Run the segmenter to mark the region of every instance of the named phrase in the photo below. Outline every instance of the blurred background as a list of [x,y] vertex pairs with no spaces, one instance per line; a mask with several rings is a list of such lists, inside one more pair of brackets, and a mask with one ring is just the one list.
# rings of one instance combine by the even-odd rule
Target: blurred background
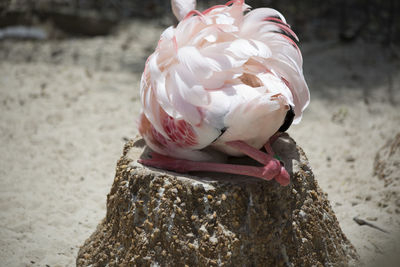
[[[335,39],[345,42],[350,42],[359,39],[369,42],[376,42],[388,45],[400,42],[400,2],[395,0],[337,0],[329,0],[325,1],[315,0],[304,0],[300,1],[288,0],[248,0],[247,3],[254,8],[265,6],[275,8],[283,13],[293,28],[304,40],[317,39],[322,40]],[[129,0],[2,0],[0,4],[0,27],[3,28],[15,25],[33,26],[39,23],[51,23],[56,29],[72,35],[101,35],[108,34],[116,26],[123,21],[131,19],[157,19],[167,24],[172,19],[170,9],[170,0],[149,0],[145,1]],[[225,2],[214,0],[199,0],[197,9],[201,10],[214,4]],[[50,32],[46,32],[46,38],[61,37]]]

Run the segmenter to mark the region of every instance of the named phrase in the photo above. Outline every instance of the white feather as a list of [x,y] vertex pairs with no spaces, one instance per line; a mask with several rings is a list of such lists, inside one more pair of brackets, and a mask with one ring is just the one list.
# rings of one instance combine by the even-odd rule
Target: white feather
[[172,10],[177,19],[180,21],[191,11],[195,9],[196,4],[196,0],[171,0],[171,2]]
[[[249,8],[243,1],[234,1],[231,5],[212,8],[203,13],[193,12],[191,16],[185,16],[195,7],[195,0],[171,0],[173,11],[180,22],[176,27],[170,27],[164,31],[155,52],[148,60],[141,82],[141,91],[142,111],[154,129],[166,138],[168,144],[163,148],[151,142],[151,138],[145,137],[152,149],[171,156],[202,160],[208,157],[200,150],[210,146],[229,154],[238,155],[226,145],[226,141],[241,140],[259,149],[282,125],[289,105],[294,106],[295,116],[294,122],[298,123],[301,119],[303,111],[309,103],[309,91],[303,75],[301,54],[297,46],[288,36],[296,38],[294,33],[289,29],[284,18],[278,11],[267,8],[256,9],[244,15],[245,11]],[[169,140],[163,125],[165,113],[177,121],[183,120],[188,124],[187,128],[194,132],[196,142],[186,147]],[[222,129],[227,130],[221,135]]]

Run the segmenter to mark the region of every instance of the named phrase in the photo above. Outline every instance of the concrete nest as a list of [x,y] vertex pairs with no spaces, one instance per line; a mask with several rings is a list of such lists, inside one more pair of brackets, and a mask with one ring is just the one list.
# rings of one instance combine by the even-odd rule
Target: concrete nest
[[[284,135],[275,142],[273,148],[284,163],[291,176],[290,186],[282,187],[276,182],[234,175],[207,173],[196,173],[196,176],[179,174],[145,167],[137,163],[138,158],[147,156],[149,151],[142,139],[130,140],[125,146],[123,154],[117,165],[115,180],[107,199],[107,215],[79,251],[77,261],[78,266],[259,266],[339,266],[356,264],[358,257],[353,246],[342,232],[326,196],[318,186],[303,150],[288,135]],[[232,159],[232,162],[244,161],[251,162],[248,158]]]

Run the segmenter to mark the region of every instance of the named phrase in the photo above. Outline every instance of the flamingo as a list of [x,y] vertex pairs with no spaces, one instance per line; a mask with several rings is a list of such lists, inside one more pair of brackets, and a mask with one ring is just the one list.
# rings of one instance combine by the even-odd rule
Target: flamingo
[[[139,119],[139,132],[153,152],[150,159],[139,159],[140,164],[182,173],[200,171],[220,172],[250,176],[268,180],[274,179],[284,187],[290,183],[290,177],[282,162],[275,157],[271,145],[275,139],[293,123],[299,123],[310,98],[309,90],[303,75],[301,53],[296,43],[298,39],[280,12],[270,8],[260,8],[251,10],[244,0],[233,0],[223,5],[216,5],[202,12],[195,10],[196,0],[171,0],[172,10],[179,22],[176,26],[169,27],[162,33],[157,47],[147,60],[141,80],[140,93],[142,107]],[[263,166],[234,165],[225,163],[227,156],[242,156],[246,155],[259,162]],[[266,152],[261,151],[264,146]]]

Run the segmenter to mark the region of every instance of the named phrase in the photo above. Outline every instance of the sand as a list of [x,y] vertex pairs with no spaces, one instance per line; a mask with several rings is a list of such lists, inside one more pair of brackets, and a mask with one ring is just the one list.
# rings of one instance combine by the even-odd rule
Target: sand
[[[91,38],[39,41],[0,41],[0,261],[2,266],[73,266],[79,248],[105,215],[106,196],[112,185],[116,162],[121,153],[125,138],[133,138],[137,132],[136,122],[140,108],[138,87],[145,60],[156,44],[162,28],[153,23],[136,21],[122,26],[111,36]],[[378,150],[399,132],[400,118],[399,108],[400,102],[400,59],[393,51],[373,44],[367,45],[361,42],[344,45],[333,42],[313,42],[302,44],[305,74],[313,99],[301,123],[288,131],[304,149],[320,185],[327,193],[344,232],[355,246],[364,265],[371,266],[384,262],[388,266],[395,266],[395,258],[400,253],[400,210],[399,187],[387,186],[374,175],[373,163]],[[385,229],[389,234],[367,226],[359,226],[352,218],[356,216]]]

